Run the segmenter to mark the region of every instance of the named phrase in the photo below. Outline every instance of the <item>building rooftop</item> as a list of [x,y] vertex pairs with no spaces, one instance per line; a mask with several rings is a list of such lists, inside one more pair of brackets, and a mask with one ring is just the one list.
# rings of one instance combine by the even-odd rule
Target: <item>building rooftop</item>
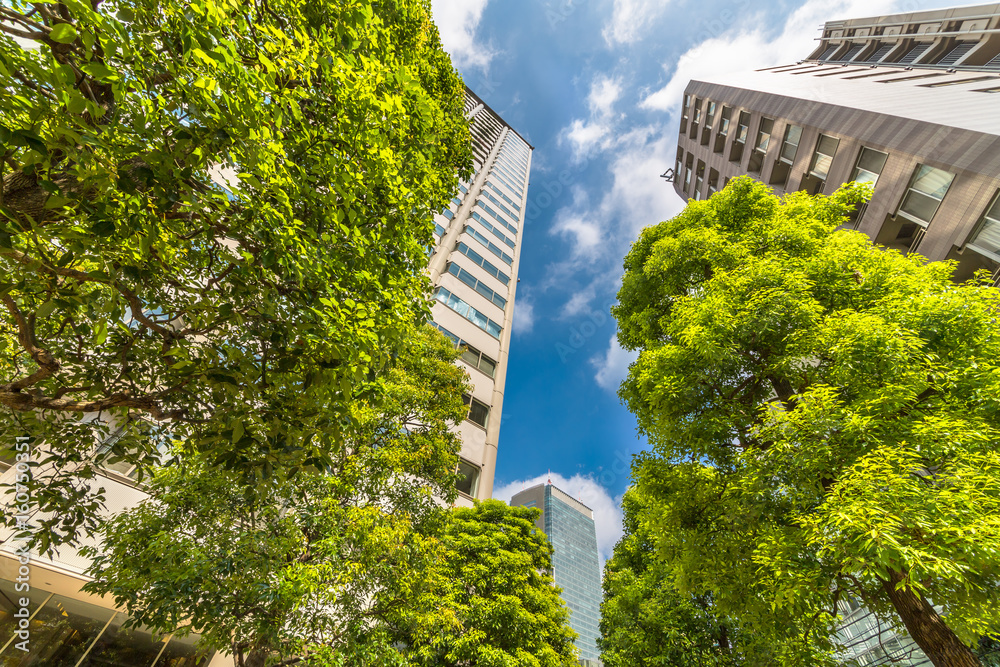
[[[763,95],[777,95],[797,100],[809,101],[942,125],[992,135],[1000,135],[1000,75],[967,72],[943,73],[909,70],[898,67],[883,67],[856,69],[839,65],[832,66],[812,63],[794,67],[725,74],[701,79],[708,83],[758,91]],[[952,82],[984,77],[978,81],[966,83]],[[996,89],[997,93],[981,92],[989,88]],[[926,77],[900,81],[910,77]],[[804,113],[809,108],[799,106]]]

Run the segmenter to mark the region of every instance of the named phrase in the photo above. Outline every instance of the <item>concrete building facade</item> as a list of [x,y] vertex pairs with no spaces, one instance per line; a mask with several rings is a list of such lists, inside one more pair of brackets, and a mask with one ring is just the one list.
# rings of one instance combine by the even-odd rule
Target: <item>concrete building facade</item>
[[562,590],[562,597],[570,611],[570,625],[579,634],[576,643],[582,664],[598,664],[600,653],[596,642],[599,637],[600,605],[603,598],[595,528],[592,510],[560,489],[550,484],[544,484],[525,489],[511,498],[510,505],[534,507],[543,510],[535,525],[547,535],[553,549],[552,567],[555,582]]
[[474,499],[486,499],[492,496],[519,263],[529,175],[533,147],[471,90],[466,89],[466,115],[471,121],[475,170],[469,182],[460,183],[460,190],[449,207],[437,215],[436,242],[429,260],[429,274],[435,286],[435,302],[432,308],[433,323],[462,349],[461,364],[467,368],[474,390],[467,400],[470,406],[469,416],[458,428],[462,438],[460,504],[471,505]]
[[931,260],[957,259],[960,279],[984,268],[1000,278],[1000,93],[1000,4],[828,22],[818,47],[806,60],[785,66],[691,81],[684,94],[676,158],[674,188],[683,199],[708,197],[734,176],[748,174],[770,185],[779,194],[800,190],[829,193],[848,180],[868,181],[875,185],[871,203],[854,215],[851,224],[880,244],[903,251],[918,252]]

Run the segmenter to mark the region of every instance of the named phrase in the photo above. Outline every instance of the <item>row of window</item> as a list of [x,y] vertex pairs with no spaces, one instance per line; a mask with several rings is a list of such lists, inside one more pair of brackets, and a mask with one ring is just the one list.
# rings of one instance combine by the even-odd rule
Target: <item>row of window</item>
[[495,378],[495,371],[497,362],[481,352],[453,333],[433,321],[431,324],[440,331],[447,337],[453,341],[457,348],[461,349],[462,353],[461,356],[462,360],[471,366],[478,369],[491,378]]
[[498,157],[502,159],[505,163],[509,165],[515,173],[519,171],[523,172],[527,165],[526,160],[519,156],[513,154],[513,151],[508,150],[507,146],[505,144],[501,150]]
[[[829,45],[818,58],[819,61],[840,63],[847,62],[870,64],[874,63],[908,65],[915,63],[932,51],[935,42],[914,42],[905,51],[901,51],[891,60],[884,60],[897,45],[893,43],[877,42],[872,43],[854,42],[855,43]],[[957,40],[935,58],[929,59],[920,65],[953,66],[968,55],[980,42],[976,40]],[[1000,53],[996,53],[993,58],[979,65],[985,69],[1000,69]]]
[[433,294],[436,300],[447,306],[484,331],[499,340],[502,329],[501,325],[492,320],[469,304],[443,287],[438,287]]
[[507,254],[475,228],[467,224],[464,231],[484,246],[508,265],[512,267],[513,258]]
[[480,281],[471,273],[452,262],[449,262],[446,268],[447,272],[453,275],[466,284],[474,289],[478,293],[502,309],[506,307],[506,299],[489,287]]
[[[481,224],[485,228],[496,237],[503,242],[510,248],[516,248],[516,243],[505,235],[495,226],[477,212],[473,211],[470,216]],[[475,205],[480,208],[485,212],[491,215],[493,219],[499,222],[501,219],[498,214],[487,205],[478,199]]]
[[508,285],[510,278],[496,267],[485,259],[463,242],[460,242],[455,250],[465,255],[475,263],[502,282],[504,285]]
[[489,180],[487,180],[484,185],[491,190],[494,194],[502,199],[514,209],[518,214],[510,213],[510,214],[515,220],[519,219],[520,206],[509,197],[495,184]]
[[520,193],[522,190],[513,183],[502,173],[497,168],[492,168],[489,174],[488,178],[496,178],[510,189],[513,193]]
[[513,182],[522,182],[524,177],[523,170],[520,172],[511,166],[509,162],[505,161],[499,155],[497,159],[494,163],[492,169],[504,175]]
[[[490,215],[493,220],[511,232],[516,236],[518,232],[518,228],[500,215],[481,199],[477,199],[476,204],[478,207]],[[483,192],[487,197],[489,193]],[[508,245],[512,245],[509,242]]]
[[[895,215],[924,229],[931,223],[956,177],[953,173],[921,163],[915,168]],[[840,139],[830,135],[819,134],[799,188],[814,194],[822,192],[839,148]],[[996,261],[1000,261],[1000,192],[994,198],[974,230],[968,246]],[[782,188],[787,186],[792,165],[796,158],[803,131],[799,126],[787,124],[770,176],[766,182],[770,185]],[[849,180],[875,185],[887,162],[888,153],[864,146],[858,152]],[[701,198],[706,164],[699,159],[695,165],[693,156],[679,148],[675,172],[683,178],[683,190],[689,193],[693,176],[695,200]],[[748,173],[760,175],[774,128],[774,119],[762,117],[759,123],[747,169]],[[730,152],[730,161],[740,163],[748,134],[750,119],[750,112],[740,111],[738,125]],[[723,106],[722,111],[714,153],[723,153],[732,108]],[[694,138],[701,118],[701,103],[694,98],[690,137]],[[704,132],[711,132],[716,106],[714,102],[707,101]],[[708,197],[717,190],[719,173],[710,168],[708,178]],[[918,230],[911,226],[900,233],[913,235]],[[685,95],[685,108],[691,109],[691,96]],[[703,134],[701,144],[708,145],[711,139]],[[857,222],[858,210],[853,221]]]

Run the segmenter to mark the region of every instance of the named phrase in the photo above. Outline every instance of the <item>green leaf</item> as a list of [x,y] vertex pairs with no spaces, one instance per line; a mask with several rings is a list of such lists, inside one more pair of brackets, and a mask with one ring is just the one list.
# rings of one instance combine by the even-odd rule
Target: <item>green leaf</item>
[[73,25],[66,23],[60,23],[53,27],[48,37],[53,41],[64,44],[70,44],[76,41],[78,34],[76,29]]

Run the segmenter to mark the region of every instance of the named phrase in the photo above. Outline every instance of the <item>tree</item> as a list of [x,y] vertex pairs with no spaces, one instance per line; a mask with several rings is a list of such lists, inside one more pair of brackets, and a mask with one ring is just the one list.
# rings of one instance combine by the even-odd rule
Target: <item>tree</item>
[[949,280],[953,266],[874,247],[862,233],[836,229],[867,192],[852,183],[828,198],[795,193],[779,200],[763,184],[739,178],[708,201],[692,203],[676,218],[644,230],[625,260],[626,272],[616,308],[621,346],[641,352],[620,392],[654,449],[634,467],[635,485],[650,497],[659,536],[657,548],[686,590],[711,593],[717,605],[749,632],[767,633],[772,614],[801,619],[811,637],[831,635],[840,598],[853,595],[884,617],[895,616],[936,666],[978,665],[970,647],[981,636],[1000,633],[1000,451],[1000,333],[996,321],[1000,293],[981,278],[958,286]]
[[467,666],[490,667],[568,667],[576,665],[575,633],[568,625],[569,614],[551,577],[551,545],[534,524],[540,510],[532,508],[510,507],[500,501],[489,500],[476,503],[474,508],[454,508],[443,531],[441,572],[448,585],[441,593],[436,623],[412,622],[403,627],[399,639],[406,645],[409,664],[428,667]]
[[87,552],[93,559],[89,572],[95,578],[83,588],[99,594],[109,595],[138,622],[161,633],[198,631],[206,648],[233,653],[238,667],[263,667],[269,655],[282,664],[395,664],[401,660],[388,634],[403,621],[430,624],[440,585],[438,532],[445,513],[433,496],[451,501],[456,496],[458,436],[448,428],[465,417],[465,372],[453,363],[458,353],[442,334],[428,326],[416,332],[387,375],[384,394],[375,401],[358,401],[352,411],[361,435],[338,453],[328,475],[305,471],[294,476],[263,478],[256,494],[245,488],[237,475],[191,455],[156,472],[149,486],[150,499],[112,519],[102,530],[102,545]]
[[377,388],[379,375],[411,325],[426,315],[425,247],[432,241],[433,212],[443,207],[472,163],[461,82],[441,46],[426,0],[232,2],[221,0],[28,3],[16,0],[0,8],[0,332],[0,429],[9,436],[29,434],[44,445],[52,470],[32,495],[43,511],[42,546],[74,539],[81,527],[93,532],[99,502],[86,483],[105,460],[124,459],[148,472],[160,459],[147,437],[126,428],[112,447],[90,446],[136,415],[168,424],[172,434],[211,463],[254,477],[298,467],[328,468],[351,432],[351,400]]
[[743,665],[777,664],[774,654],[765,650],[764,654],[746,657],[751,639],[742,635],[729,619],[719,617],[710,595],[689,595],[678,590],[671,578],[669,568],[655,557],[657,531],[645,512],[648,500],[639,489],[628,489],[623,499],[625,514],[624,534],[605,566],[603,581],[604,599],[601,608],[601,659],[609,667],[643,667],[649,665],[670,665],[674,667],[739,667]]

